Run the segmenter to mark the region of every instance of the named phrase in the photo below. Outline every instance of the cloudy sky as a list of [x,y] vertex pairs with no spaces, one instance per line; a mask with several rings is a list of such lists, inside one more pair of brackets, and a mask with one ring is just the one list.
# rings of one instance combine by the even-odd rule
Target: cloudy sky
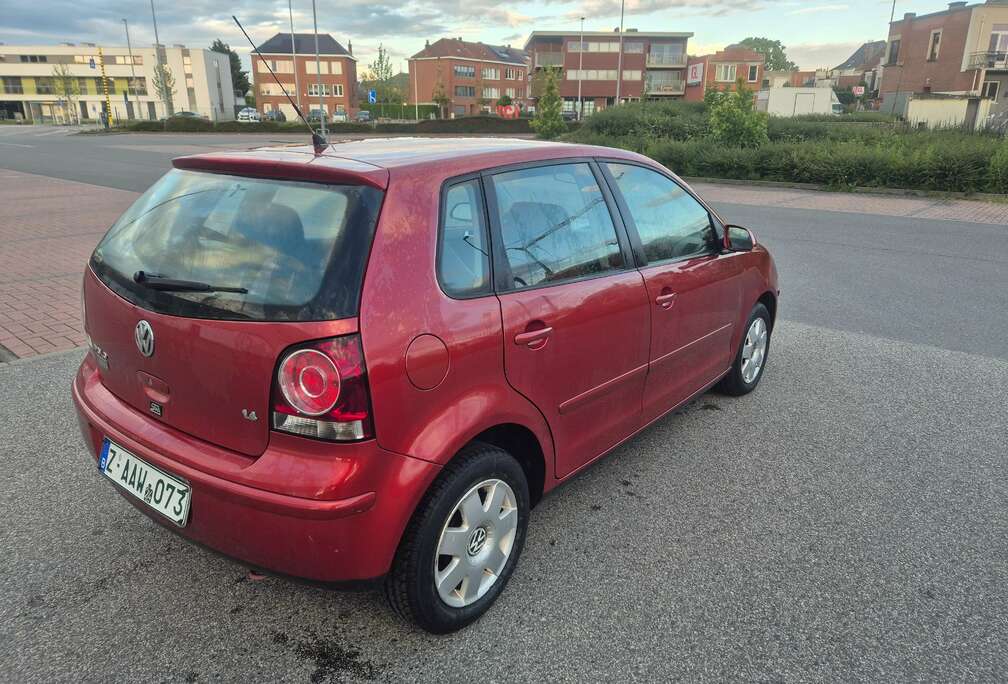
[[[454,35],[475,41],[522,46],[532,30],[576,30],[583,15],[586,30],[611,30],[619,25],[620,0],[535,0],[506,4],[496,0],[318,0],[319,30],[330,33],[344,45],[352,39],[355,53],[364,68],[382,42],[404,70],[407,57],[423,47],[425,40]],[[688,48],[691,54],[704,54],[752,35],[779,39],[788,47],[788,56],[802,68],[832,67],[841,62],[862,42],[885,38],[893,0],[828,0],[804,2],[797,0],[626,0],[626,28],[694,32]],[[39,0],[23,2],[1,0],[0,41],[10,44],[52,44],[83,41],[125,45],[121,18],[128,19],[134,45],[154,43],[149,0]],[[225,5],[211,0],[155,0],[160,40],[167,44],[183,43],[191,47],[208,47],[212,40],[219,37],[239,51],[247,64],[248,47],[229,15],[236,14],[257,42],[262,42],[278,31],[289,31],[287,0],[233,0]],[[897,17],[910,10],[921,14],[946,8],[947,2],[895,0]],[[295,31],[311,31],[312,13],[309,0],[293,0]]]

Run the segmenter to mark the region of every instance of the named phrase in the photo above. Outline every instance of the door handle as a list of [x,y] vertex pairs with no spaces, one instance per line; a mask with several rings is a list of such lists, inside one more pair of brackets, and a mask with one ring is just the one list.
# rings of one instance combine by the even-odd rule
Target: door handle
[[676,293],[665,293],[667,294],[662,294],[656,297],[655,301],[657,305],[664,309],[670,309],[673,305],[676,297]]
[[552,331],[551,326],[542,328],[517,334],[514,339],[515,345],[525,345],[533,349],[537,349],[543,346]]

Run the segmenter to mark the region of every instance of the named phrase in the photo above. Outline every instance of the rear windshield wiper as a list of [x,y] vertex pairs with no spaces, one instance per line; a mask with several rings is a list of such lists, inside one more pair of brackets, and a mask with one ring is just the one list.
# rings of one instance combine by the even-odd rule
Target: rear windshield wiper
[[240,287],[217,286],[204,282],[170,278],[155,274],[147,273],[141,270],[136,272],[133,277],[134,282],[153,290],[164,291],[207,292],[223,292],[243,294],[247,294],[248,289]]

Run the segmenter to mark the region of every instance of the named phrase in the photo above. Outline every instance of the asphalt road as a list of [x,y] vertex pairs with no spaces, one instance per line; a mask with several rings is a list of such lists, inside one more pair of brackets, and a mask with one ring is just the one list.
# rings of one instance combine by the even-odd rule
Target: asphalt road
[[[275,578],[250,579],[244,566],[190,545],[137,513],[99,477],[78,436],[67,389],[80,351],[0,365],[0,513],[0,679],[19,681],[403,680],[482,681],[688,680],[1008,680],[1008,416],[1007,227],[741,205],[720,205],[730,219],[753,226],[777,256],[784,292],[767,371],[758,391],[740,400],[709,394],[655,426],[546,499],[534,510],[523,559],[502,599],[484,619],[458,635],[432,638],[396,620],[378,592],[340,593]],[[72,139],[73,151],[62,163],[49,145],[71,139],[44,137],[34,172],[97,183],[97,175],[75,177],[108,157],[120,165],[100,182],[133,189],[141,174],[159,175],[170,152],[210,138],[124,135],[125,144],[162,150],[110,149],[112,138]],[[2,148],[0,166],[33,171]]]

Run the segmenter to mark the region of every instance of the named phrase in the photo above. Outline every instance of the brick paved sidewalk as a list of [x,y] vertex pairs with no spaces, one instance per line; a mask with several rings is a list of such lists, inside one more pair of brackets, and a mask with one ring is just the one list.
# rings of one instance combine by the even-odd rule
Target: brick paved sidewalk
[[857,213],[939,220],[949,220],[990,224],[1008,225],[1008,203],[998,203],[959,199],[837,192],[755,186],[740,184],[719,184],[698,181],[690,184],[703,198],[713,203],[729,203]]
[[85,342],[80,322],[80,285],[86,262],[97,242],[111,224],[137,198],[135,193],[0,169],[0,347],[0,357],[7,351],[20,358],[82,346]]

